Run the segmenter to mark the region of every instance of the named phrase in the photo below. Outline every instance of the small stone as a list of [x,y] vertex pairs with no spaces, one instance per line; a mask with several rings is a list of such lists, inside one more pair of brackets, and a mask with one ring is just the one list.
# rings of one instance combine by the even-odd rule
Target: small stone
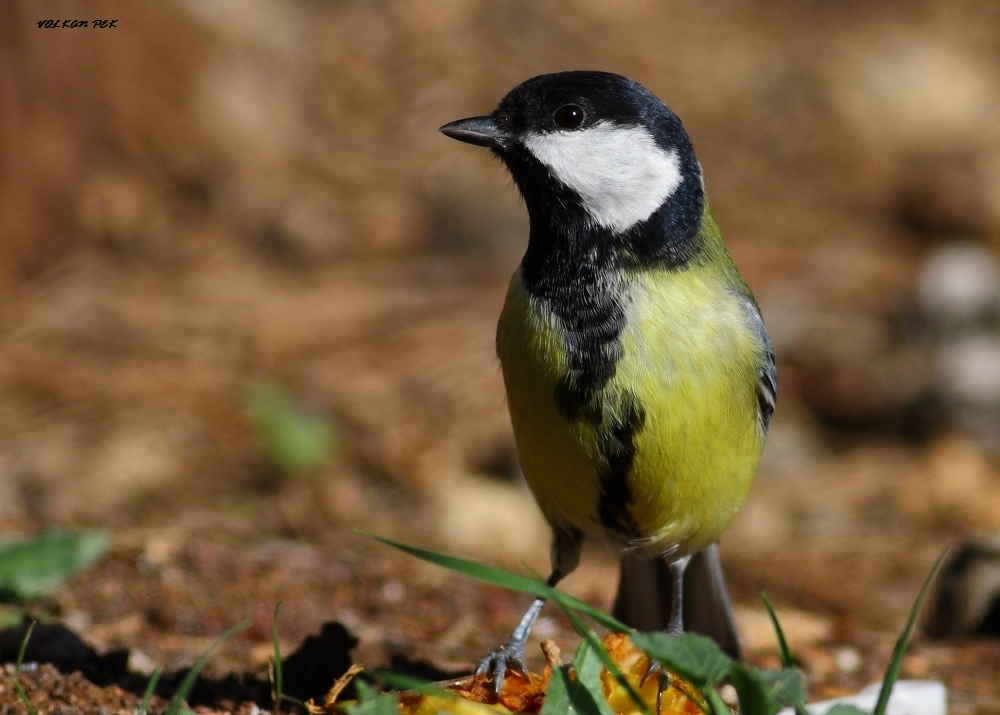
[[849,647],[844,647],[837,651],[835,658],[837,669],[844,673],[851,674],[858,672],[862,664],[862,660],[860,654],[855,648]]
[[398,604],[404,601],[406,597],[406,589],[402,582],[398,580],[389,580],[382,588],[380,593],[382,600],[389,604]]
[[148,655],[139,649],[132,649],[129,651],[127,667],[129,671],[148,676],[156,670],[158,663]]
[[918,278],[917,296],[923,309],[934,318],[947,324],[965,323],[988,313],[1000,305],[1000,267],[993,253],[980,246],[969,244],[942,248],[927,259],[920,271]]
[[720,687],[718,692],[723,701],[730,707],[735,708],[739,703],[739,698],[735,687],[731,684],[727,683]]

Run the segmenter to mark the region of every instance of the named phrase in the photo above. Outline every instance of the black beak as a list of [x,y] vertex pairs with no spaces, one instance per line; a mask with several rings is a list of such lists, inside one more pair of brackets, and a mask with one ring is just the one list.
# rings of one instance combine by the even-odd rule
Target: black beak
[[509,137],[496,123],[492,116],[482,116],[458,120],[442,126],[439,130],[448,137],[471,144],[497,149],[504,148]]

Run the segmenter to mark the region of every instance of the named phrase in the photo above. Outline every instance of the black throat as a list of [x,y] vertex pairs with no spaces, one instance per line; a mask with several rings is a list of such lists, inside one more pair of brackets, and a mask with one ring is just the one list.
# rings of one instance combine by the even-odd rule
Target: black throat
[[527,149],[507,149],[503,157],[523,195],[531,221],[528,247],[521,265],[521,279],[526,290],[540,301],[560,319],[565,330],[570,367],[557,396],[559,407],[566,419],[601,419],[595,396],[613,376],[620,353],[619,337],[626,323],[627,272],[637,269],[680,270],[698,258],[701,248],[699,232],[704,204],[699,168],[693,159],[681,167],[683,181],[671,197],[647,219],[620,233],[594,224],[578,194],[559,182]]

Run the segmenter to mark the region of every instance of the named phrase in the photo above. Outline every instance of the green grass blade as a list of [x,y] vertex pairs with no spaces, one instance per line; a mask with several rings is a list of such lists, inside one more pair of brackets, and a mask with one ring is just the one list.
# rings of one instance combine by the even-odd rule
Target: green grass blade
[[529,594],[537,597],[550,598],[588,616],[602,625],[616,632],[627,633],[633,631],[629,627],[600,610],[551,588],[541,581],[493,567],[477,562],[453,556],[446,555],[379,536],[356,528],[357,533],[403,551],[417,558],[482,581],[505,588]]
[[761,596],[774,630],[779,647],[780,658],[783,668],[792,669],[797,667],[796,661],[792,652],[788,644],[777,616],[774,606],[765,590],[761,591]]
[[30,701],[19,679],[14,682],[16,692],[24,705],[29,715],[38,715],[37,711]]
[[[762,591],[761,596],[775,632],[779,647],[780,658],[784,669],[797,669],[797,662],[788,644],[777,616],[776,610],[767,593]],[[809,715],[803,704],[796,704],[794,708],[796,715]]]
[[[731,715],[732,712],[718,692],[713,689],[706,690],[704,695],[709,705],[710,715]],[[690,700],[694,700],[691,694],[686,692],[686,690],[681,689]]]
[[37,622],[33,621],[29,626],[21,643],[15,664],[14,677],[14,682],[15,688],[20,698],[30,715],[39,715],[30,701],[24,688],[20,681],[21,669],[25,655],[27,646]]
[[251,621],[247,619],[226,631],[203,653],[189,670],[168,706],[165,715],[179,715],[188,696],[199,678],[202,671],[220,647],[236,635],[251,626]]
[[15,674],[19,675],[26,652],[26,649],[37,622],[32,621],[29,626],[21,643],[15,664]]
[[377,668],[368,670],[366,672],[390,686],[399,690],[412,690],[422,693],[450,697],[461,697],[456,694],[425,679],[400,673],[386,669]]
[[147,715],[149,704],[154,693],[163,671],[163,665],[159,664],[150,677],[141,702],[136,715]]
[[279,710],[283,695],[283,666],[280,648],[278,618],[281,602],[279,601],[275,606],[272,623],[272,639],[273,653],[272,657],[273,679],[273,691],[272,695],[273,707],[275,711]]
[[904,655],[920,612],[933,582],[941,568],[949,550],[947,546],[939,556],[927,577],[912,607],[905,627],[895,645],[890,663],[887,669],[876,705],[873,711],[873,715],[884,715],[886,711],[893,687],[898,677]]

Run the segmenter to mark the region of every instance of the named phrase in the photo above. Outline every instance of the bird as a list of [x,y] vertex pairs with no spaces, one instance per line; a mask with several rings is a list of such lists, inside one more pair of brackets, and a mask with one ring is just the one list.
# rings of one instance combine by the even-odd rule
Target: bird
[[[777,401],[776,359],[756,300],[734,264],[707,201],[702,169],[681,120],[647,88],[621,75],[597,71],[570,71],[534,76],[511,90],[490,114],[452,121],[439,129],[447,137],[489,149],[508,170],[526,206],[530,226],[526,251],[510,282],[497,327],[496,344],[519,461],[527,484],[552,531],[550,587],[576,569],[585,538],[614,544],[623,554],[614,613],[632,627],[680,635],[685,627],[714,637],[729,653],[739,656],[740,646],[715,544],[746,500]],[[506,642],[479,662],[475,674],[490,676],[498,694],[509,667],[525,673],[525,643],[546,599],[536,598]]]

